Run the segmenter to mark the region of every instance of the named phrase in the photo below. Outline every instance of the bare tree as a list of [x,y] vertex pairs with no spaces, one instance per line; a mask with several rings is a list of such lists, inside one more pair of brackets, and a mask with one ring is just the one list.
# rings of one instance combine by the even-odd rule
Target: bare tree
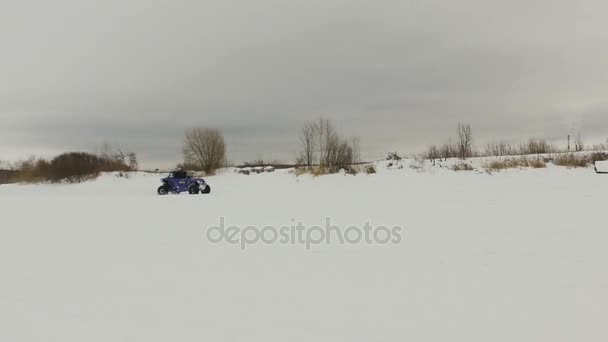
[[553,145],[549,143],[544,139],[538,139],[530,138],[528,142],[520,145],[520,149],[519,153],[522,155],[531,154],[541,154],[552,153],[557,150]]
[[317,135],[320,130],[318,124],[313,122],[309,122],[304,125],[300,134],[300,138],[302,149],[298,158],[298,162],[310,168],[314,164],[317,147]]
[[435,166],[435,160],[441,158],[441,153],[440,149],[435,146],[436,145],[431,145],[428,149],[427,153],[427,157]]
[[319,127],[319,139],[320,143],[319,164],[322,167],[329,167],[330,165],[331,152],[335,146],[332,146],[337,138],[336,133],[331,122],[327,119],[320,118]]
[[499,142],[497,143],[491,143],[486,146],[486,149],[485,154],[489,156],[505,156],[513,154],[513,149],[511,145],[505,142]]
[[114,153],[113,158],[116,162],[126,165],[126,156],[124,152],[120,149],[119,149]]
[[444,160],[445,161],[449,158],[450,158],[454,156],[454,149],[451,144],[447,143],[442,146],[440,150],[440,155]]
[[340,137],[336,134],[332,134],[330,139],[326,142],[326,153],[327,157],[324,163],[325,167],[331,172],[335,172],[341,169],[347,169],[353,164],[354,160],[354,155],[352,146],[350,145],[348,141]]
[[138,164],[137,157],[136,153],[132,152],[131,152],[127,154],[128,161],[128,165],[131,170],[137,170],[138,168]]
[[185,135],[183,150],[185,164],[191,164],[198,166],[202,170],[206,172],[211,172],[223,166],[226,159],[226,145],[222,133],[219,129],[199,128],[195,128],[186,132]]
[[460,124],[459,122],[457,131],[458,135],[458,150],[460,159],[465,159],[468,157],[472,156],[472,140],[473,140],[471,128],[470,124]]
[[360,156],[359,143],[359,138],[344,139],[336,132],[331,122],[326,119],[320,119],[318,124],[309,122],[304,125],[300,134],[301,150],[297,159],[298,164],[304,165],[308,167],[314,165],[316,160],[321,170],[332,172],[338,171],[341,168],[348,168],[353,164],[359,161]]

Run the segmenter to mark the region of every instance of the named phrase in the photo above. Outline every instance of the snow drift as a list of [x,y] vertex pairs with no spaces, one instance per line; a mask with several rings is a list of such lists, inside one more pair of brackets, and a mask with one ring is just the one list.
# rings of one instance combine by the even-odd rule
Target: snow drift
[[595,168],[596,172],[601,173],[608,173],[608,161],[598,161],[596,162],[595,163]]

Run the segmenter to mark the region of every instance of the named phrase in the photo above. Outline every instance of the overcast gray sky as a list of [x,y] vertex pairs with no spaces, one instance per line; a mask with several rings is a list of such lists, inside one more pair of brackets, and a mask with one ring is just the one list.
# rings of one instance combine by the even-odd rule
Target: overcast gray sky
[[321,117],[331,118],[343,133],[360,137],[366,158],[382,158],[389,151],[417,152],[429,144],[446,142],[459,121],[472,123],[477,144],[493,140],[523,140],[531,136],[565,140],[565,136],[580,131],[589,142],[608,138],[608,3],[604,0],[448,1],[364,0],[238,0],[234,1],[82,0],[0,0],[0,160],[11,160],[33,154],[48,155],[68,150],[93,150],[104,142],[138,152],[143,166],[170,166],[180,161],[180,147],[184,129],[193,126],[221,127],[225,132],[231,161],[260,158],[293,160],[297,150],[297,132],[304,121]]

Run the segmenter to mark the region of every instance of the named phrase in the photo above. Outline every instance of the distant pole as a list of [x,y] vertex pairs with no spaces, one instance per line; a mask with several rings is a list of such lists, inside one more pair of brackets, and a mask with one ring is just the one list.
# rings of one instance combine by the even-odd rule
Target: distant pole
[[567,149],[569,153],[570,151],[570,135],[568,135],[568,146]]

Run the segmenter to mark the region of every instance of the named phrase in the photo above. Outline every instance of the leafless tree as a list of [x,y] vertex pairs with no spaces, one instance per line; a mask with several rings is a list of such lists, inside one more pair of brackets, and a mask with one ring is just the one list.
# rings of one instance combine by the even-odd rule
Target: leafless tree
[[341,169],[347,169],[353,164],[354,160],[353,149],[349,142],[341,138],[337,134],[333,134],[327,142],[326,147],[326,153],[327,157],[324,163],[325,167],[331,172],[335,172]]
[[113,158],[116,162],[127,165],[126,164],[126,156],[124,152],[122,150],[118,149],[113,155]]
[[473,140],[471,128],[470,124],[460,124],[459,122],[457,131],[458,135],[458,147],[459,157],[464,160],[468,157],[472,156],[472,140]]
[[486,149],[485,154],[489,156],[505,156],[513,154],[513,149],[511,145],[505,142],[499,142],[497,143],[491,143],[486,146]]
[[135,171],[136,170],[138,169],[138,162],[136,153],[132,152],[131,152],[127,154],[128,161],[128,165],[130,169]]
[[428,149],[427,153],[427,157],[435,166],[435,160],[441,158],[441,153],[440,149],[435,146],[436,145],[431,145]]
[[552,145],[543,139],[537,139],[531,138],[528,142],[520,145],[520,155],[533,154],[541,154],[552,153],[558,150]]
[[448,143],[449,144],[444,144],[440,149],[440,155],[444,160],[444,161],[454,156],[454,149],[452,145]]
[[330,154],[334,146],[330,146],[335,143],[336,138],[337,140],[335,129],[334,131],[333,124],[327,119],[321,118],[319,124],[319,139],[320,143],[319,148],[319,165],[322,167],[326,167],[330,166]]
[[185,164],[192,164],[198,166],[202,170],[206,172],[211,172],[223,166],[226,159],[226,147],[223,135],[219,129],[201,128],[195,128],[186,132],[185,135],[183,150]]
[[317,147],[317,135],[320,131],[318,123],[313,122],[309,122],[304,125],[300,134],[301,148],[300,155],[298,159],[300,163],[308,167],[310,167],[314,164]]
[[306,123],[302,129],[300,134],[301,148],[297,162],[308,167],[314,165],[316,160],[321,169],[329,172],[333,172],[337,171],[341,168],[348,168],[354,163],[359,162],[359,138],[353,138],[348,140],[341,137],[335,130],[331,121],[324,119],[320,119],[318,123]]

